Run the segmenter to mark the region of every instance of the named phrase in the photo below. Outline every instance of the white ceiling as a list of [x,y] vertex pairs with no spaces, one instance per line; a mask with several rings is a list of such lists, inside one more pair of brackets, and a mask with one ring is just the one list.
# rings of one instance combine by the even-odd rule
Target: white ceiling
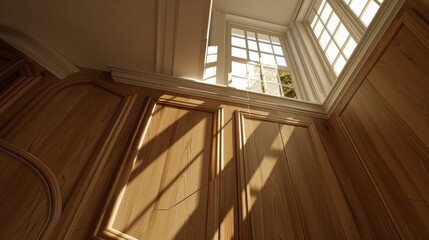
[[263,21],[280,25],[285,26],[289,25],[294,19],[295,11],[300,7],[302,0],[214,0],[213,5],[216,9],[220,11],[253,19]]

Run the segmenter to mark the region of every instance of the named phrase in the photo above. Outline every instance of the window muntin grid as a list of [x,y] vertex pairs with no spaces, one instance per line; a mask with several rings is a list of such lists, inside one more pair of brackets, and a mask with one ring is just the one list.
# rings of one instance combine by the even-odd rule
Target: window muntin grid
[[310,25],[315,37],[318,41],[320,47],[324,53],[325,56],[337,76],[340,74],[355,48],[357,44],[346,27],[341,21],[330,5],[326,0],[323,0],[318,9],[313,9],[314,17]]
[[343,0],[343,1],[349,8],[353,13],[361,22],[365,27],[368,27],[371,22],[379,9],[383,2],[383,0]]
[[269,94],[271,95],[296,98],[296,94],[282,45],[279,37],[252,31],[231,27],[231,77],[228,86],[240,89]]

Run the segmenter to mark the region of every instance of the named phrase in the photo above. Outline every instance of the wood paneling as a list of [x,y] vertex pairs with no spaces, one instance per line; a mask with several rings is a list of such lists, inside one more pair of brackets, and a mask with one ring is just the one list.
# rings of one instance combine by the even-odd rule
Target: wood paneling
[[34,155],[44,163],[54,174],[60,186],[64,212],[60,220],[62,230],[57,229],[56,236],[62,238],[63,234],[68,234],[81,211],[81,207],[88,197],[91,189],[109,155],[113,145],[133,104],[135,97],[127,92],[99,80],[88,78],[73,78],[42,87],[38,95],[22,96],[17,104],[22,109],[13,109],[4,113],[1,119],[0,137]]
[[246,238],[263,239],[302,239],[306,238],[335,239],[355,238],[359,237],[344,199],[340,190],[334,173],[329,165],[314,133],[308,130],[312,123],[289,122],[268,117],[260,118],[238,114],[241,141],[238,147],[240,172],[239,173],[242,210],[241,216],[243,220],[242,233]]
[[135,154],[130,155],[130,165],[122,172],[124,184],[120,187],[114,208],[109,216],[107,229],[99,234],[106,238],[115,238],[119,236],[125,239],[198,239],[211,238],[208,225],[212,214],[211,210],[216,202],[211,190],[211,183],[214,176],[215,165],[214,158],[216,139],[214,134],[216,129],[216,112],[198,108],[194,109],[170,105],[163,103],[158,103],[153,105],[148,122],[142,126],[144,130],[137,141]]
[[0,184],[1,188],[0,201],[1,210],[0,213],[0,239],[47,239],[57,221],[61,211],[61,198],[58,185],[52,173],[36,158],[16,147],[11,145],[0,139]]
[[[429,188],[429,137],[429,113],[427,95],[429,88],[429,26],[416,13],[410,11],[405,13],[387,35],[391,37],[382,41],[388,44],[379,46],[379,55],[374,57],[378,59],[368,72],[364,79],[356,79],[356,82],[362,81],[358,89],[351,95],[350,99],[343,100],[343,105],[331,119],[332,125],[344,135],[336,138],[347,142],[354,155],[343,163],[348,172],[355,176],[355,183],[362,182],[361,186],[356,185],[359,199],[381,216],[374,216],[371,211],[366,214],[374,225],[378,225],[382,231],[376,232],[378,238],[427,239],[429,235],[429,210],[428,206]],[[366,196],[362,193],[370,189],[368,182],[372,184],[376,191],[371,191],[372,198]],[[365,67],[364,72],[369,69]]]

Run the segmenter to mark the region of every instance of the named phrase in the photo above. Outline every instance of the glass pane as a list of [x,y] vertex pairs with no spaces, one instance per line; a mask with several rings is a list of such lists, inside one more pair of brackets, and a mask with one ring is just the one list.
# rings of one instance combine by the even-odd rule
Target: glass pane
[[234,88],[246,90],[247,88],[248,82],[247,84],[247,79],[243,78],[236,77],[232,77],[231,81],[228,85],[229,87],[233,87]]
[[248,40],[248,48],[252,50],[258,51],[257,44],[255,41]]
[[247,71],[246,64],[238,62],[233,61],[232,64],[232,74],[233,76],[246,77],[247,75]]
[[350,38],[347,43],[343,51],[343,52],[347,59],[350,58],[350,57],[354,50],[357,44],[354,39],[350,37]]
[[276,45],[273,46],[274,52],[277,56],[278,55],[283,56],[283,52],[281,47],[279,46],[274,46]]
[[313,20],[310,26],[311,26],[312,29],[314,29],[318,19],[316,15],[313,19]]
[[287,64],[285,58],[283,57],[276,56],[277,65],[280,66],[288,67],[287,66]]
[[331,42],[326,50],[326,55],[328,59],[331,64],[335,61],[336,57],[338,56],[339,50],[332,40]]
[[325,5],[326,0],[323,0],[321,3],[321,4],[318,9],[317,13],[320,14],[322,12],[323,8]]
[[270,83],[266,83],[266,87],[265,92],[266,93],[270,95],[279,96],[281,96],[280,84]]
[[349,36],[349,32],[348,31],[344,26],[345,25],[341,24],[336,33],[334,37],[335,40],[339,47],[342,47]]
[[269,43],[270,41],[269,36],[264,34],[257,33],[258,39],[260,41],[267,42]]
[[279,75],[280,81],[282,85],[285,85],[293,87],[293,84],[290,72],[283,70],[279,70]]
[[261,53],[261,63],[271,65],[276,65],[276,61],[275,60],[274,55]]
[[321,33],[323,29],[323,25],[319,19],[313,31],[317,39],[318,38],[319,38]]
[[243,38],[245,37],[244,32],[244,30],[233,28],[231,28],[231,34],[234,36],[244,37]]
[[271,36],[271,42],[274,44],[276,44],[280,45],[280,41],[279,38]]
[[264,80],[268,82],[278,83],[278,74],[277,69],[268,67],[264,67],[263,70]]
[[[215,66],[206,68],[205,67],[204,74],[203,78],[205,82],[209,83],[216,83],[216,72],[217,68],[218,67]],[[214,79],[214,82],[213,81]]]
[[344,57],[340,56],[334,66],[334,70],[337,76],[340,74],[346,63],[346,59],[345,61]]
[[247,55],[246,50],[234,47],[232,47],[231,55],[234,57],[245,59],[247,59]]
[[213,63],[217,61],[217,54],[209,54],[211,55],[207,55],[206,59],[206,63]]
[[260,61],[259,56],[259,54],[258,53],[253,51],[249,51],[249,58],[251,61],[258,62]]
[[242,38],[235,37],[233,36],[231,40],[231,44],[234,46],[237,46],[242,48],[246,48],[245,40]]
[[322,22],[326,23],[332,11],[332,9],[330,5],[328,4],[326,4],[326,6],[323,11],[320,17],[322,21]]
[[352,0],[351,4],[349,5],[352,10],[356,15],[356,16],[360,16],[367,2],[367,0]]
[[371,1],[367,8],[366,8],[364,12],[360,18],[362,22],[365,26],[368,26],[371,22],[377,12],[380,6],[373,1]]
[[248,65],[248,75],[249,79],[258,80],[262,80],[261,75],[261,69],[259,65],[249,64]]
[[261,51],[269,53],[273,53],[272,49],[271,44],[263,43],[264,42],[259,42],[259,46],[260,50]]
[[251,91],[258,92],[262,93],[263,92],[262,83],[261,81],[249,80],[249,85],[247,89]]
[[338,17],[335,13],[333,13],[327,25],[327,28],[330,33],[333,34],[338,25],[340,21]]
[[321,49],[325,49],[331,38],[330,36],[326,30],[324,30],[324,32],[321,37],[319,41],[320,45],[323,48]]
[[247,35],[248,39],[255,40],[256,40],[256,37],[254,32],[247,32]]

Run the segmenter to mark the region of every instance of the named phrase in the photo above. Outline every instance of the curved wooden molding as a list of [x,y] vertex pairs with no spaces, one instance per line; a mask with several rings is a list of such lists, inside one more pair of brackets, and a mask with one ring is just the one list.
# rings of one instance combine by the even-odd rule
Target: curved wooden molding
[[[62,204],[60,188],[53,173],[38,159],[34,156],[27,152],[9,143],[4,140],[0,139],[0,149],[3,149],[8,155],[21,162],[28,167],[28,169],[34,172],[36,176],[40,177],[40,181],[41,181],[45,188],[46,194],[48,197],[48,218],[44,224],[43,228],[40,232],[38,236],[27,236],[31,238],[44,239],[48,239],[49,236],[60,216],[62,208]],[[27,221],[34,220],[34,215],[28,215],[32,218]],[[29,209],[27,210],[31,211],[34,209]]]
[[65,78],[69,75],[80,71],[78,68],[53,48],[47,44],[40,41],[36,41],[27,35],[13,29],[2,26],[0,26],[0,38],[2,39],[17,49],[22,52],[45,68],[56,76],[61,79]]

